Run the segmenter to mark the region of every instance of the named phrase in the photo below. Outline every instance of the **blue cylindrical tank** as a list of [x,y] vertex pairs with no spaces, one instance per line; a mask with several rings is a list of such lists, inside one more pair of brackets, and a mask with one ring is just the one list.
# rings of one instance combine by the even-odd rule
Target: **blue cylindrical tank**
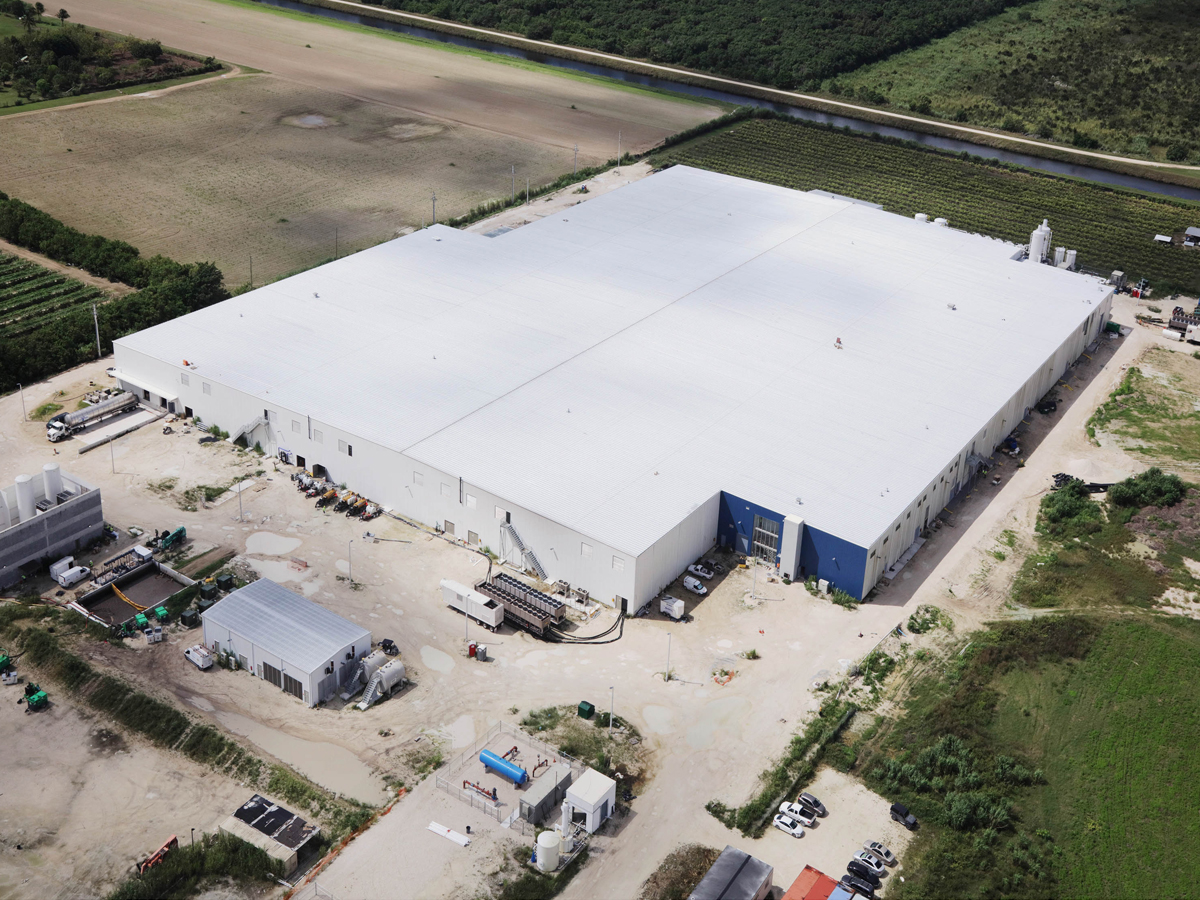
[[479,760],[486,768],[494,770],[504,775],[512,780],[514,784],[519,785],[524,784],[528,779],[528,773],[522,768],[512,763],[491,751],[484,749],[479,756]]

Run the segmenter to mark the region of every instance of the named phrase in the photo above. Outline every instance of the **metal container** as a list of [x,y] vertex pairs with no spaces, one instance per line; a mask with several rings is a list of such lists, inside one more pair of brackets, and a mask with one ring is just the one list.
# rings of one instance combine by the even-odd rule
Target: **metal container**
[[498,772],[512,780],[514,784],[519,785],[526,783],[528,776],[526,770],[512,763],[491,751],[484,749],[479,756],[479,760],[487,769]]
[[223,592],[228,592],[232,590],[234,586],[234,579],[232,574],[227,573],[217,576],[216,585],[219,590]]
[[206,582],[201,584],[200,589],[200,596],[202,601],[210,600],[215,602],[218,594],[218,586],[214,583]]
[[591,719],[595,713],[595,705],[587,701],[581,701],[578,706],[578,717],[585,719]]

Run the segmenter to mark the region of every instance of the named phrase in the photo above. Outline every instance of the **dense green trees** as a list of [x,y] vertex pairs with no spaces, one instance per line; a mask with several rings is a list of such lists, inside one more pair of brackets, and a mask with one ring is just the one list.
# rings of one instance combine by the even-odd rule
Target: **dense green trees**
[[820,80],[917,45],[1025,1],[1019,0],[747,0],[633,0],[619,3],[612,0],[368,0],[374,4],[520,34],[533,38],[698,69],[787,88],[816,86]]
[[[108,302],[97,309],[103,352],[111,352],[112,340],[229,298],[221,272],[211,263],[182,264],[160,255],[144,260],[136,249],[127,243],[81,233],[28,205],[0,193],[0,237],[102,277],[140,287],[138,292]],[[0,341],[0,391],[12,390],[18,383],[29,383],[96,357],[95,330],[91,308],[71,308],[50,325],[22,336]]]

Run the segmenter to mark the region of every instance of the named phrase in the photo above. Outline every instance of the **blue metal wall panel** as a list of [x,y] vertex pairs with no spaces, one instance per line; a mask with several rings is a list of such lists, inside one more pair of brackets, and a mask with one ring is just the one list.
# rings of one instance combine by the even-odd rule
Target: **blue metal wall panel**
[[[865,548],[813,528],[805,522],[801,549],[801,567],[806,577],[815,575],[861,600],[868,552]],[[749,554],[755,515],[779,522],[782,541],[782,514],[727,493],[721,492],[718,527],[718,540],[723,546],[731,547],[738,553]]]

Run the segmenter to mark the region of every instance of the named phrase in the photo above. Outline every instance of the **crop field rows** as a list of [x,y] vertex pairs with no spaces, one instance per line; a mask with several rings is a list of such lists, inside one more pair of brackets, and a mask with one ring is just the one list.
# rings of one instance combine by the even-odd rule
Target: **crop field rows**
[[72,308],[105,299],[104,293],[100,290],[43,268],[33,263],[10,255],[0,254],[0,339],[20,336],[48,324],[55,318]]
[[1172,234],[1200,221],[1200,206],[1184,201],[1156,198],[917,148],[897,142],[871,139],[818,126],[775,120],[755,120],[667,151],[658,158],[801,190],[821,189],[882,204],[886,210],[907,216],[920,212],[947,218],[952,227],[1023,244],[1044,217],[1054,231],[1054,244],[1077,250],[1080,267],[1105,274],[1119,268],[1133,278],[1147,277],[1158,290],[1200,291],[1200,252],[1155,245],[1154,234]]

